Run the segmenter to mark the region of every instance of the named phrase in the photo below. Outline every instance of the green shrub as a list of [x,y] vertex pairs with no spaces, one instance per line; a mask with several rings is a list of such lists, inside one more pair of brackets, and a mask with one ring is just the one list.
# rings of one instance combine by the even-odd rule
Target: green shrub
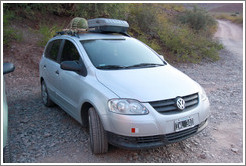
[[216,23],[215,19],[206,12],[206,11],[199,8],[195,6],[194,5],[193,10],[188,10],[183,13],[179,18],[179,19],[182,24],[187,24],[191,28],[198,31],[201,30],[208,30],[208,28],[216,24]]
[[46,25],[42,24],[41,26],[40,24],[40,27],[38,31],[41,35],[42,36],[38,43],[39,46],[45,46],[46,44],[49,40],[50,39],[56,34],[56,32],[61,30],[60,28],[55,25],[54,25],[51,27],[50,27]]
[[147,34],[153,36],[156,34],[157,21],[157,17],[156,17],[158,9],[148,4],[134,4],[130,6],[130,10],[129,14],[128,21],[131,26],[131,28],[137,32],[137,33],[142,34],[142,33]]
[[15,15],[13,11],[5,10],[4,9],[3,20],[3,45],[5,46],[9,46],[11,42],[15,40],[17,41],[21,41],[22,39],[22,33],[20,31],[13,28],[12,28],[10,24],[11,22],[15,17]]
[[211,39],[193,32],[189,27],[185,26],[177,26],[171,25],[169,24],[164,26],[165,31],[159,31],[160,40],[164,43],[165,47],[169,50],[170,53],[177,62],[188,62],[197,63],[201,61],[203,59],[209,59],[213,61],[218,60],[219,58],[218,54],[218,50],[223,49],[222,45],[218,43],[211,40]]

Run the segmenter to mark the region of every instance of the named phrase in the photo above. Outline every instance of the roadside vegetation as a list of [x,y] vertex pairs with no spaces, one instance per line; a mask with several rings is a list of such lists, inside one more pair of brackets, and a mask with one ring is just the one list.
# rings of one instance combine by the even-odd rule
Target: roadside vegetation
[[12,11],[6,11],[3,16],[3,42],[4,46],[8,47],[9,46],[11,42],[15,40],[20,42],[21,40],[22,42],[22,33],[16,29],[10,26],[11,22],[15,17],[15,13]]
[[237,24],[243,24],[243,17],[242,13],[236,12],[232,13],[228,12],[215,12],[217,13],[213,13],[213,15],[216,19],[227,20]]
[[[74,17],[82,17],[87,19],[101,17],[120,19],[127,20],[130,26],[128,33],[137,38],[145,43],[162,55],[170,62],[187,62],[198,63],[205,59],[207,60],[214,61],[219,59],[218,52],[224,47],[212,38],[217,26],[215,19],[202,9],[195,7],[191,10],[188,10],[181,5],[177,4],[117,4],[113,3],[101,4],[92,3],[88,4],[39,4],[24,3],[20,4],[4,4],[4,45],[9,43],[8,39],[14,39],[15,37],[12,32],[8,32],[9,28],[9,21],[19,18],[31,20],[39,25],[36,31],[38,33],[42,36],[38,45],[43,47],[49,39],[55,34],[55,32],[67,27],[65,20],[62,25],[55,22],[50,22],[46,24],[47,17],[52,15],[60,18],[61,21],[64,17],[71,19]],[[10,35],[10,37],[5,37],[6,35]]]

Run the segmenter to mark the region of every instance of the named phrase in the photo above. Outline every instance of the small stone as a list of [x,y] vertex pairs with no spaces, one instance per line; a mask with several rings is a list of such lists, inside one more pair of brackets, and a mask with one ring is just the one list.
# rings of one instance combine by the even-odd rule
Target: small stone
[[45,133],[44,136],[46,138],[52,135],[49,133]]
[[232,150],[235,154],[236,152],[237,154],[238,150],[237,148],[231,148],[231,152]]
[[56,145],[56,143],[53,143],[49,146],[52,147]]
[[137,160],[138,158],[137,154],[136,156],[135,154],[133,157],[134,160]]
[[26,123],[30,120],[26,118],[23,119],[19,122],[24,123]]
[[207,158],[205,154],[201,154],[200,156],[202,159],[206,159]]

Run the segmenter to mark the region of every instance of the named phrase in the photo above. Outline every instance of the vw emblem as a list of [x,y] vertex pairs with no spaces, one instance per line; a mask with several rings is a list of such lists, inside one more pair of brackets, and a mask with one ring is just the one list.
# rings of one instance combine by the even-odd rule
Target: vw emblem
[[177,98],[176,103],[177,107],[181,110],[184,110],[185,108],[185,103],[184,99],[180,98]]

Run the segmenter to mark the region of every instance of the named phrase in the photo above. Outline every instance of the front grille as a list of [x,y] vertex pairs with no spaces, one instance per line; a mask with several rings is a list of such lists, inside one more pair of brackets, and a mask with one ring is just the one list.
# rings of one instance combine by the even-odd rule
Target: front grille
[[109,137],[116,137],[118,138],[114,138],[112,139],[116,139],[121,142],[132,143],[137,144],[148,143],[161,142],[163,140],[163,136],[159,135],[154,136],[138,137],[132,137],[119,135],[115,135],[111,133],[109,133]]
[[[163,100],[159,101],[149,102],[150,105],[157,111],[162,114],[171,114],[180,113],[180,110],[177,108],[176,103],[176,98],[174,98],[172,99]],[[185,109],[182,111],[187,111],[197,106],[199,102],[198,92],[194,94],[189,95],[180,97],[185,100]]]
[[175,142],[180,140],[184,140],[183,139],[188,137],[193,134],[197,132],[199,126],[198,125],[191,128],[181,131],[174,133],[166,134],[166,138],[168,142]]

